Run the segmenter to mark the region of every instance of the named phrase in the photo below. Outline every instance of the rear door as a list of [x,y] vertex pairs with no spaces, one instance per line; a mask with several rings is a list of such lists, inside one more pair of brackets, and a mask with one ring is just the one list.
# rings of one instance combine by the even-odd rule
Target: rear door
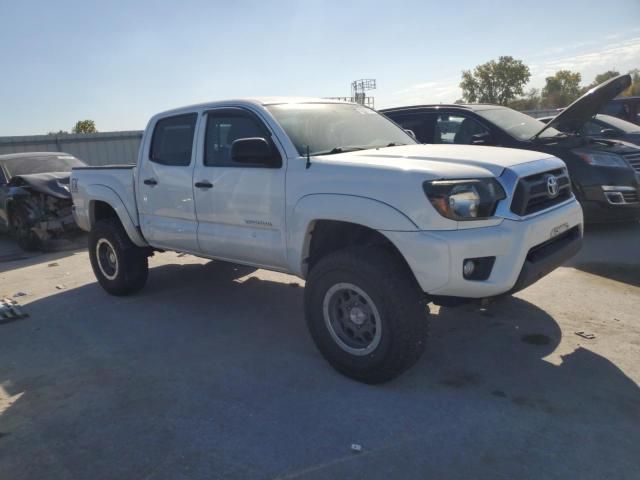
[[[255,113],[243,108],[218,108],[205,113],[200,130],[202,139],[200,147],[201,154],[194,172],[195,200],[198,223],[198,240],[201,251],[204,255],[279,269],[285,267],[285,226],[284,222],[285,200],[285,168],[282,160],[284,156],[277,146],[269,128]],[[231,147],[235,139],[265,137],[279,163],[270,167],[258,164],[236,163],[231,156]]]
[[198,114],[194,112],[159,119],[155,125],[150,143],[143,150],[143,156],[137,180],[138,184],[137,194],[142,232],[151,245],[174,250],[197,252],[197,224],[195,214],[192,179],[195,162],[195,136]]

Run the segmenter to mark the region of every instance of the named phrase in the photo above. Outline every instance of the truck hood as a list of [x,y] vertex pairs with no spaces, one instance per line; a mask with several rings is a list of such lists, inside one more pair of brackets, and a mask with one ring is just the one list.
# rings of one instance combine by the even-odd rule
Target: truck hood
[[71,195],[69,190],[70,172],[52,172],[48,173],[29,174],[13,176],[8,184],[12,186],[28,187],[34,191],[62,199],[71,199]]
[[332,163],[340,163],[375,168],[395,169],[405,171],[417,171],[432,174],[434,178],[462,178],[490,176],[500,176],[505,168],[550,157],[549,154],[525,150],[471,145],[457,145],[418,144],[365,150],[316,157],[317,161]]
[[549,128],[553,127],[562,132],[571,133],[577,133],[584,125],[588,121],[595,115],[610,101],[631,85],[631,77],[628,73],[613,78],[593,88],[566,108],[560,113],[548,122],[533,138],[540,136],[540,134]]

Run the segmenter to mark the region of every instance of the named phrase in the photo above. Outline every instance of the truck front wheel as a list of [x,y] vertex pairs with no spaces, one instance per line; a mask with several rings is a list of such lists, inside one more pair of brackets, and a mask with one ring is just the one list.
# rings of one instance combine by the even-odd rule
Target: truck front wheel
[[89,235],[89,255],[93,271],[99,283],[108,293],[119,296],[131,294],[143,288],[148,276],[148,257],[145,249],[136,246],[130,239],[120,222],[116,219],[97,221]]
[[305,289],[305,313],[312,338],[320,351],[330,364],[341,373],[356,380],[372,384],[386,382],[396,377],[413,365],[423,353],[428,332],[429,311],[423,295],[407,267],[392,253],[381,247],[351,247],[321,258],[310,272]]

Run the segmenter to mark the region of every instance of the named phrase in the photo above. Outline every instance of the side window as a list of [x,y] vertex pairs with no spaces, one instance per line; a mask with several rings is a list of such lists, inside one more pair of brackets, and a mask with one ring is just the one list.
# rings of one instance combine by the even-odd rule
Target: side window
[[0,166],[0,186],[6,184],[7,182],[7,181],[6,177],[2,168]]
[[433,130],[434,128],[433,115],[427,114],[412,113],[410,114],[393,114],[388,116],[390,118],[404,129],[407,129],[413,131],[419,143],[433,143]]
[[459,115],[451,114],[441,114],[437,117],[434,134],[434,143],[457,144],[472,144],[473,136],[480,134],[489,134],[488,130],[473,119]]
[[205,141],[205,149],[204,166],[247,166],[247,164],[240,164],[233,161],[231,157],[231,147],[234,141],[239,139],[260,137],[266,139],[271,145],[270,135],[266,129],[257,119],[250,115],[242,112],[214,113],[207,114],[207,121]]
[[605,128],[602,124],[597,123],[593,121],[588,121],[583,128],[583,135],[590,136],[595,136],[600,134]]
[[625,105],[621,102],[610,102],[603,107],[599,112],[606,114],[623,118],[625,118]]
[[155,125],[150,152],[150,160],[156,163],[173,166],[186,166],[190,165],[191,161],[193,142],[197,114],[194,113],[165,118],[158,121]]

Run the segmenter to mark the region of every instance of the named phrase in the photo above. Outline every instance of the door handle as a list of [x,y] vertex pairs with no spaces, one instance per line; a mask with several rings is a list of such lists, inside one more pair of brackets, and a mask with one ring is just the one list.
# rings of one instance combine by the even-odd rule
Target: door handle
[[208,181],[205,180],[205,181],[196,182],[194,185],[196,188],[203,189],[208,189],[213,187],[213,184]]
[[142,182],[146,185],[154,186],[157,185],[158,182],[153,178],[148,178],[150,179],[146,179]]

